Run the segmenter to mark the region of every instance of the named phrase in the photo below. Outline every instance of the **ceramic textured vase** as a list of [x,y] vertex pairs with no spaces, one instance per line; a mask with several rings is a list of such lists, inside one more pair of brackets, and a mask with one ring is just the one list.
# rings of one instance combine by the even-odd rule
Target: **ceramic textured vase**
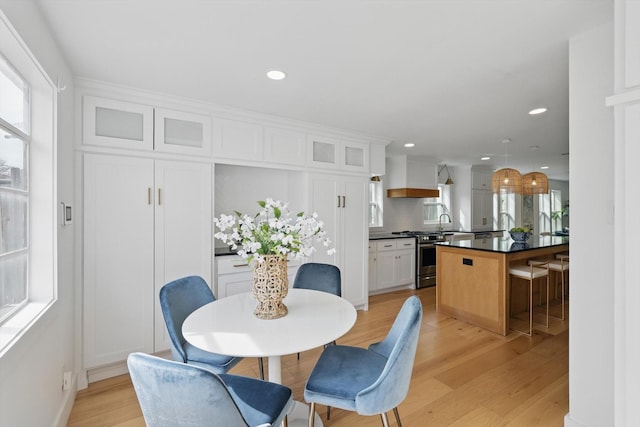
[[282,300],[287,296],[288,290],[287,259],[276,255],[265,255],[263,263],[256,263],[254,267],[252,292],[258,302],[257,306],[254,313],[259,319],[276,319],[285,316],[288,311]]

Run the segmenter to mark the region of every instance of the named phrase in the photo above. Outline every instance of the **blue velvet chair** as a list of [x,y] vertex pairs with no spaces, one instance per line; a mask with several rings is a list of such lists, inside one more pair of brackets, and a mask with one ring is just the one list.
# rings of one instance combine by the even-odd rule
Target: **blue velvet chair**
[[334,265],[318,263],[305,263],[300,266],[294,279],[293,288],[298,288],[322,291],[336,295],[341,297],[341,274],[339,268]]
[[418,340],[422,316],[422,306],[418,296],[412,296],[405,301],[386,338],[382,342],[371,344],[368,349],[339,345],[329,346],[323,351],[306,384],[303,397],[310,405],[309,427],[313,427],[314,423],[315,404],[317,403],[357,412],[362,415],[373,415],[380,414],[384,427],[389,426],[389,421],[386,412],[393,409],[398,425],[402,426],[397,407],[405,398],[408,392]]
[[[187,342],[182,333],[182,326],[185,320],[192,312],[206,304],[215,301],[215,297],[203,278],[196,276],[188,276],[171,282],[162,287],[159,294],[161,308],[171,343],[171,350],[174,361],[200,366],[217,373],[225,373],[239,362],[241,358],[234,357],[208,352],[200,349]],[[259,362],[260,379],[264,379],[263,361],[260,357]]]
[[[321,291],[341,296],[341,273],[338,267],[330,264],[316,263],[305,263],[300,266],[294,279],[293,288],[307,289]],[[299,359],[300,354],[296,355]]]
[[293,404],[292,391],[285,386],[256,379],[228,374],[216,374],[207,369],[191,365],[168,360],[141,353],[131,353],[127,360],[129,371],[142,411],[147,427],[191,427],[210,426],[215,427],[278,426],[284,421],[286,426],[286,415]]

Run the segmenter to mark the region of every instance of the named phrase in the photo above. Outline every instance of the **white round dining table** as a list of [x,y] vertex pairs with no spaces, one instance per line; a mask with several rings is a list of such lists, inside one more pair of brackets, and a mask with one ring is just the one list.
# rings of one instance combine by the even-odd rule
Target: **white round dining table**
[[[242,293],[219,299],[201,307],[188,316],[182,327],[183,336],[191,344],[209,352],[240,357],[268,357],[268,378],[271,382],[282,383],[281,366],[281,356],[309,350],[331,342],[341,337],[353,327],[357,317],[355,308],[347,300],[329,293],[319,291],[291,288],[283,302],[287,306],[288,314],[281,318],[269,320],[260,319],[253,314],[257,302],[251,293]],[[289,425],[297,424],[289,414]],[[306,413],[303,420],[306,424]]]

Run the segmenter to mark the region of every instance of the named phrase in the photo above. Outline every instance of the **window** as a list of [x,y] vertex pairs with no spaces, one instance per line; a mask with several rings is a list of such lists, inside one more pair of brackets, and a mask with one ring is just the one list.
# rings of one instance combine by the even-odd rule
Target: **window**
[[[439,224],[441,215],[450,215],[449,207],[450,205],[450,195],[449,186],[442,184],[438,184],[439,193],[439,197],[435,198],[425,198],[423,202],[423,222],[425,225],[430,224]],[[447,218],[445,216],[442,220],[447,219],[443,222],[451,223],[451,217]]]
[[0,322],[12,314],[26,303],[28,294],[27,279],[29,249],[28,244],[28,203],[29,199],[27,162],[29,150],[30,91],[26,82],[12,68],[4,58],[0,57],[0,128]]
[[55,131],[57,94],[56,87],[5,17],[0,12],[0,364],[2,358],[38,320],[42,319],[55,302],[57,286],[56,261],[56,226],[58,215],[56,204],[56,181]]
[[514,193],[509,193],[502,191],[494,195],[494,202],[497,197],[498,215],[498,229],[505,230],[509,230],[515,226],[516,202],[515,204],[516,197]]
[[539,227],[541,232],[551,232],[561,230],[563,229],[562,220],[562,211],[561,190],[550,190],[549,194],[545,194],[539,195]]
[[372,179],[369,183],[369,227],[383,227],[383,187],[382,182],[378,176],[377,180]]

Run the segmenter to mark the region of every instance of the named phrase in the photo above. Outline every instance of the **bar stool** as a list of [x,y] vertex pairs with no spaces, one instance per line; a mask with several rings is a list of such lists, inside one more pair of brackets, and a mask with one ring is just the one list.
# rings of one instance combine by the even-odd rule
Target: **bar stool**
[[[561,298],[562,313],[560,319],[565,321],[565,295],[566,289],[565,284],[568,285],[569,259],[569,253],[563,253],[561,254],[556,254],[556,261],[549,261],[549,270],[559,273],[561,276],[561,289],[562,293]],[[557,291],[556,283],[554,280],[554,295]],[[567,278],[565,282],[565,273],[567,273]]]
[[[562,312],[560,317],[554,316],[550,316],[561,320],[565,320],[565,272],[569,272],[569,254],[556,254],[556,259],[548,260],[530,260],[529,264],[537,265],[540,263],[547,263],[549,271],[561,274],[561,308]],[[554,295],[557,299],[557,283],[554,279]]]
[[509,275],[529,281],[529,293],[528,297],[529,303],[529,328],[528,332],[516,329],[514,330],[528,336],[532,336],[533,326],[533,284],[534,280],[546,277],[546,295],[547,299],[546,310],[546,325],[542,325],[548,328],[549,324],[549,273],[548,262],[544,261],[529,261],[529,265],[518,265],[510,266],[509,271]]

